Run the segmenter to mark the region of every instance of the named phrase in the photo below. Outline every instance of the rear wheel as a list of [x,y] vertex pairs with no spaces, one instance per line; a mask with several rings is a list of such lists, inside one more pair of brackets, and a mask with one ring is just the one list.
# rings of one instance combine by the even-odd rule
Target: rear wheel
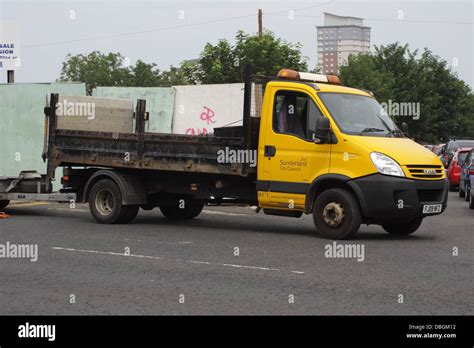
[[170,220],[182,220],[191,219],[199,215],[203,209],[204,205],[203,203],[195,200],[186,199],[178,201],[175,205],[160,206],[160,210],[165,217]]
[[4,209],[10,202],[9,200],[0,200],[0,211]]
[[414,233],[421,225],[423,220],[422,218],[418,218],[408,223],[399,223],[383,224],[382,226],[385,231],[391,234],[396,235],[408,235]]
[[360,210],[359,205],[355,197],[351,193],[344,189],[340,188],[333,188],[323,192],[316,198],[313,209],[313,218],[316,229],[324,238],[331,239],[345,239],[350,237],[358,231],[362,220],[362,216]]
[[100,223],[109,224],[124,224],[128,223],[134,219],[138,213],[139,207],[138,205],[122,205],[122,199],[120,190],[113,180],[103,179],[95,183],[90,191],[89,200],[89,205],[92,216]]
[[465,197],[465,192],[461,187],[461,185],[459,185],[459,187],[458,191],[459,197]]
[[449,191],[453,192],[456,191],[457,186],[455,184],[449,183]]
[[464,196],[466,202],[469,202],[470,192],[471,191],[470,188],[467,188]]

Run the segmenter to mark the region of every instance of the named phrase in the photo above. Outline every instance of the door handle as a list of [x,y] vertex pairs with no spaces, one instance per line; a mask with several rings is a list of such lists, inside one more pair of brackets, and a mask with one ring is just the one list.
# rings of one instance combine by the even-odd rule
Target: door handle
[[276,150],[275,146],[271,145],[265,145],[264,150],[264,156],[269,157],[271,157],[275,156],[276,152]]

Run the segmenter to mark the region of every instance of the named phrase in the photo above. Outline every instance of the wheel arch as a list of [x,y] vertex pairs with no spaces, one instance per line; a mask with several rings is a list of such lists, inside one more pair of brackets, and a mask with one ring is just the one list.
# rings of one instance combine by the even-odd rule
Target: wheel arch
[[84,188],[83,197],[83,202],[88,202],[91,189],[96,182],[103,179],[110,179],[117,185],[121,193],[122,199],[122,205],[138,205],[147,203],[147,199],[146,190],[143,184],[137,176],[113,170],[100,170],[91,175]]
[[347,190],[353,194],[358,202],[364,217],[367,207],[366,209],[365,199],[359,187],[352,182],[350,177],[344,175],[338,174],[326,174],[317,178],[311,183],[309,187],[306,195],[305,206],[305,213],[310,214],[312,211],[314,202],[316,197],[322,192],[327,189],[332,188],[342,188]]

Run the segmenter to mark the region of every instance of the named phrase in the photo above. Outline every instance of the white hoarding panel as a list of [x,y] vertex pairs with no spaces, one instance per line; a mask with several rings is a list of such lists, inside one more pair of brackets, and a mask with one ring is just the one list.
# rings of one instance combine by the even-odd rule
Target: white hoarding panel
[[172,129],[174,134],[202,135],[213,133],[214,128],[230,125],[235,126],[242,125],[243,111],[244,85],[241,83],[233,84],[198,85],[186,86],[174,86],[176,91],[175,106]]

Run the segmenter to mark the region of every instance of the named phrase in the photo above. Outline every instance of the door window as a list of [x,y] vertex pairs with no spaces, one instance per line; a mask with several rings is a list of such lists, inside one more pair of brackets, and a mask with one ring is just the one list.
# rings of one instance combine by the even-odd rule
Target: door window
[[310,96],[304,93],[291,91],[279,91],[275,94],[273,117],[273,129],[276,133],[283,134],[293,135],[302,139],[310,141],[314,141],[316,118],[323,115]]

